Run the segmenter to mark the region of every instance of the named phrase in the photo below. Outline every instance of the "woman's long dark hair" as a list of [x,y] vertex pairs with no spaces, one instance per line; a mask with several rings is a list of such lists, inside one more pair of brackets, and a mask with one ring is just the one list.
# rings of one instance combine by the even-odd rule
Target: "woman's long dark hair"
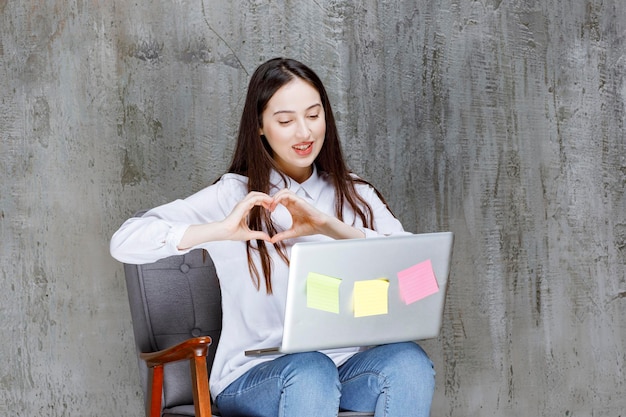
[[[248,177],[248,191],[270,192],[270,174],[272,169],[281,172],[274,161],[272,149],[265,138],[259,134],[262,124],[262,114],[272,96],[283,86],[297,77],[307,82],[317,90],[320,96],[326,120],[326,133],[324,143],[315,161],[318,171],[327,173],[336,191],[335,214],[342,221],[345,203],[354,211],[366,227],[373,228],[373,215],[371,207],[355,190],[355,183],[368,183],[352,176],[345,163],[342,153],[334,117],[326,91],[320,79],[310,68],[295,60],[282,58],[275,58],[259,66],[251,77],[241,118],[237,142],[233,158],[228,172],[242,175]],[[255,249],[259,254],[267,293],[272,294],[272,284],[271,280],[272,262],[264,240],[257,240],[254,245],[248,240],[247,245],[247,253],[249,268],[256,287],[260,289],[260,273],[252,259],[252,253]],[[249,213],[248,224],[251,230],[265,230],[271,235],[275,234],[276,230],[267,211],[258,206]],[[274,245],[280,257],[288,264],[284,243],[280,242]],[[376,191],[383,202],[382,196]]]

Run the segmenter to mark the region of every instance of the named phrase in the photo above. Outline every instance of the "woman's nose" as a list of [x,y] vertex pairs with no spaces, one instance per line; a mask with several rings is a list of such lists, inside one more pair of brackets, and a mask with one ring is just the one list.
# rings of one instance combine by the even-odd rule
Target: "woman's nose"
[[299,119],[297,125],[297,129],[296,133],[298,138],[308,139],[311,133],[311,131],[306,120],[302,119]]

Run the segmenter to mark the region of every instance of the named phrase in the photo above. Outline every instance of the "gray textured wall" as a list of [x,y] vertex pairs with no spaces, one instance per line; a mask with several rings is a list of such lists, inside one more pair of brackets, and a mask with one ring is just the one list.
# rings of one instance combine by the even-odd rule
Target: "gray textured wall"
[[59,416],[142,415],[142,408],[122,267],[108,256],[109,235],[134,211],[188,195],[214,180],[227,167],[249,74],[261,61],[281,54],[307,61],[325,80],[335,107],[346,153],[352,168],[378,185],[408,229],[414,231],[453,230],[457,235],[444,329],[439,339],[424,343],[438,370],[433,416],[624,416],[625,399],[626,227],[625,177],[626,9],[622,0],[398,0],[392,1],[198,0],[192,1],[0,0],[0,266],[2,285],[0,295],[0,415]]

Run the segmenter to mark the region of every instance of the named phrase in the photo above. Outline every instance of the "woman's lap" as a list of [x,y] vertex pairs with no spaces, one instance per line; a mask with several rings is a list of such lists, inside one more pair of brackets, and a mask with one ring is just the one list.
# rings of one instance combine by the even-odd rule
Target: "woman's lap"
[[433,364],[420,346],[412,342],[406,342],[377,346],[360,353],[351,358],[338,369],[342,386],[340,408],[355,411],[375,411],[375,417],[429,416],[430,408],[435,385]]
[[311,352],[286,355],[256,366],[226,388],[217,398],[217,404],[223,416],[245,416],[314,417],[336,416],[338,408],[355,411],[375,411],[377,417],[428,416],[434,388],[434,372],[431,361],[423,350],[415,343],[409,342],[378,346],[356,354],[337,369],[331,359],[319,352]]

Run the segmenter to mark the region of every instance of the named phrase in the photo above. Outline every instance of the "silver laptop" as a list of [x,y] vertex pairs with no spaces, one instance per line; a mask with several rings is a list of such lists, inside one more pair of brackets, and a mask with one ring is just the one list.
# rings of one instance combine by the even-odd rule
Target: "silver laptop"
[[322,242],[298,243],[292,249],[282,346],[246,351],[246,355],[289,353],[359,346],[369,346],[402,341],[415,341],[437,337],[441,327],[454,235],[450,232],[433,233],[374,238],[341,240]]

